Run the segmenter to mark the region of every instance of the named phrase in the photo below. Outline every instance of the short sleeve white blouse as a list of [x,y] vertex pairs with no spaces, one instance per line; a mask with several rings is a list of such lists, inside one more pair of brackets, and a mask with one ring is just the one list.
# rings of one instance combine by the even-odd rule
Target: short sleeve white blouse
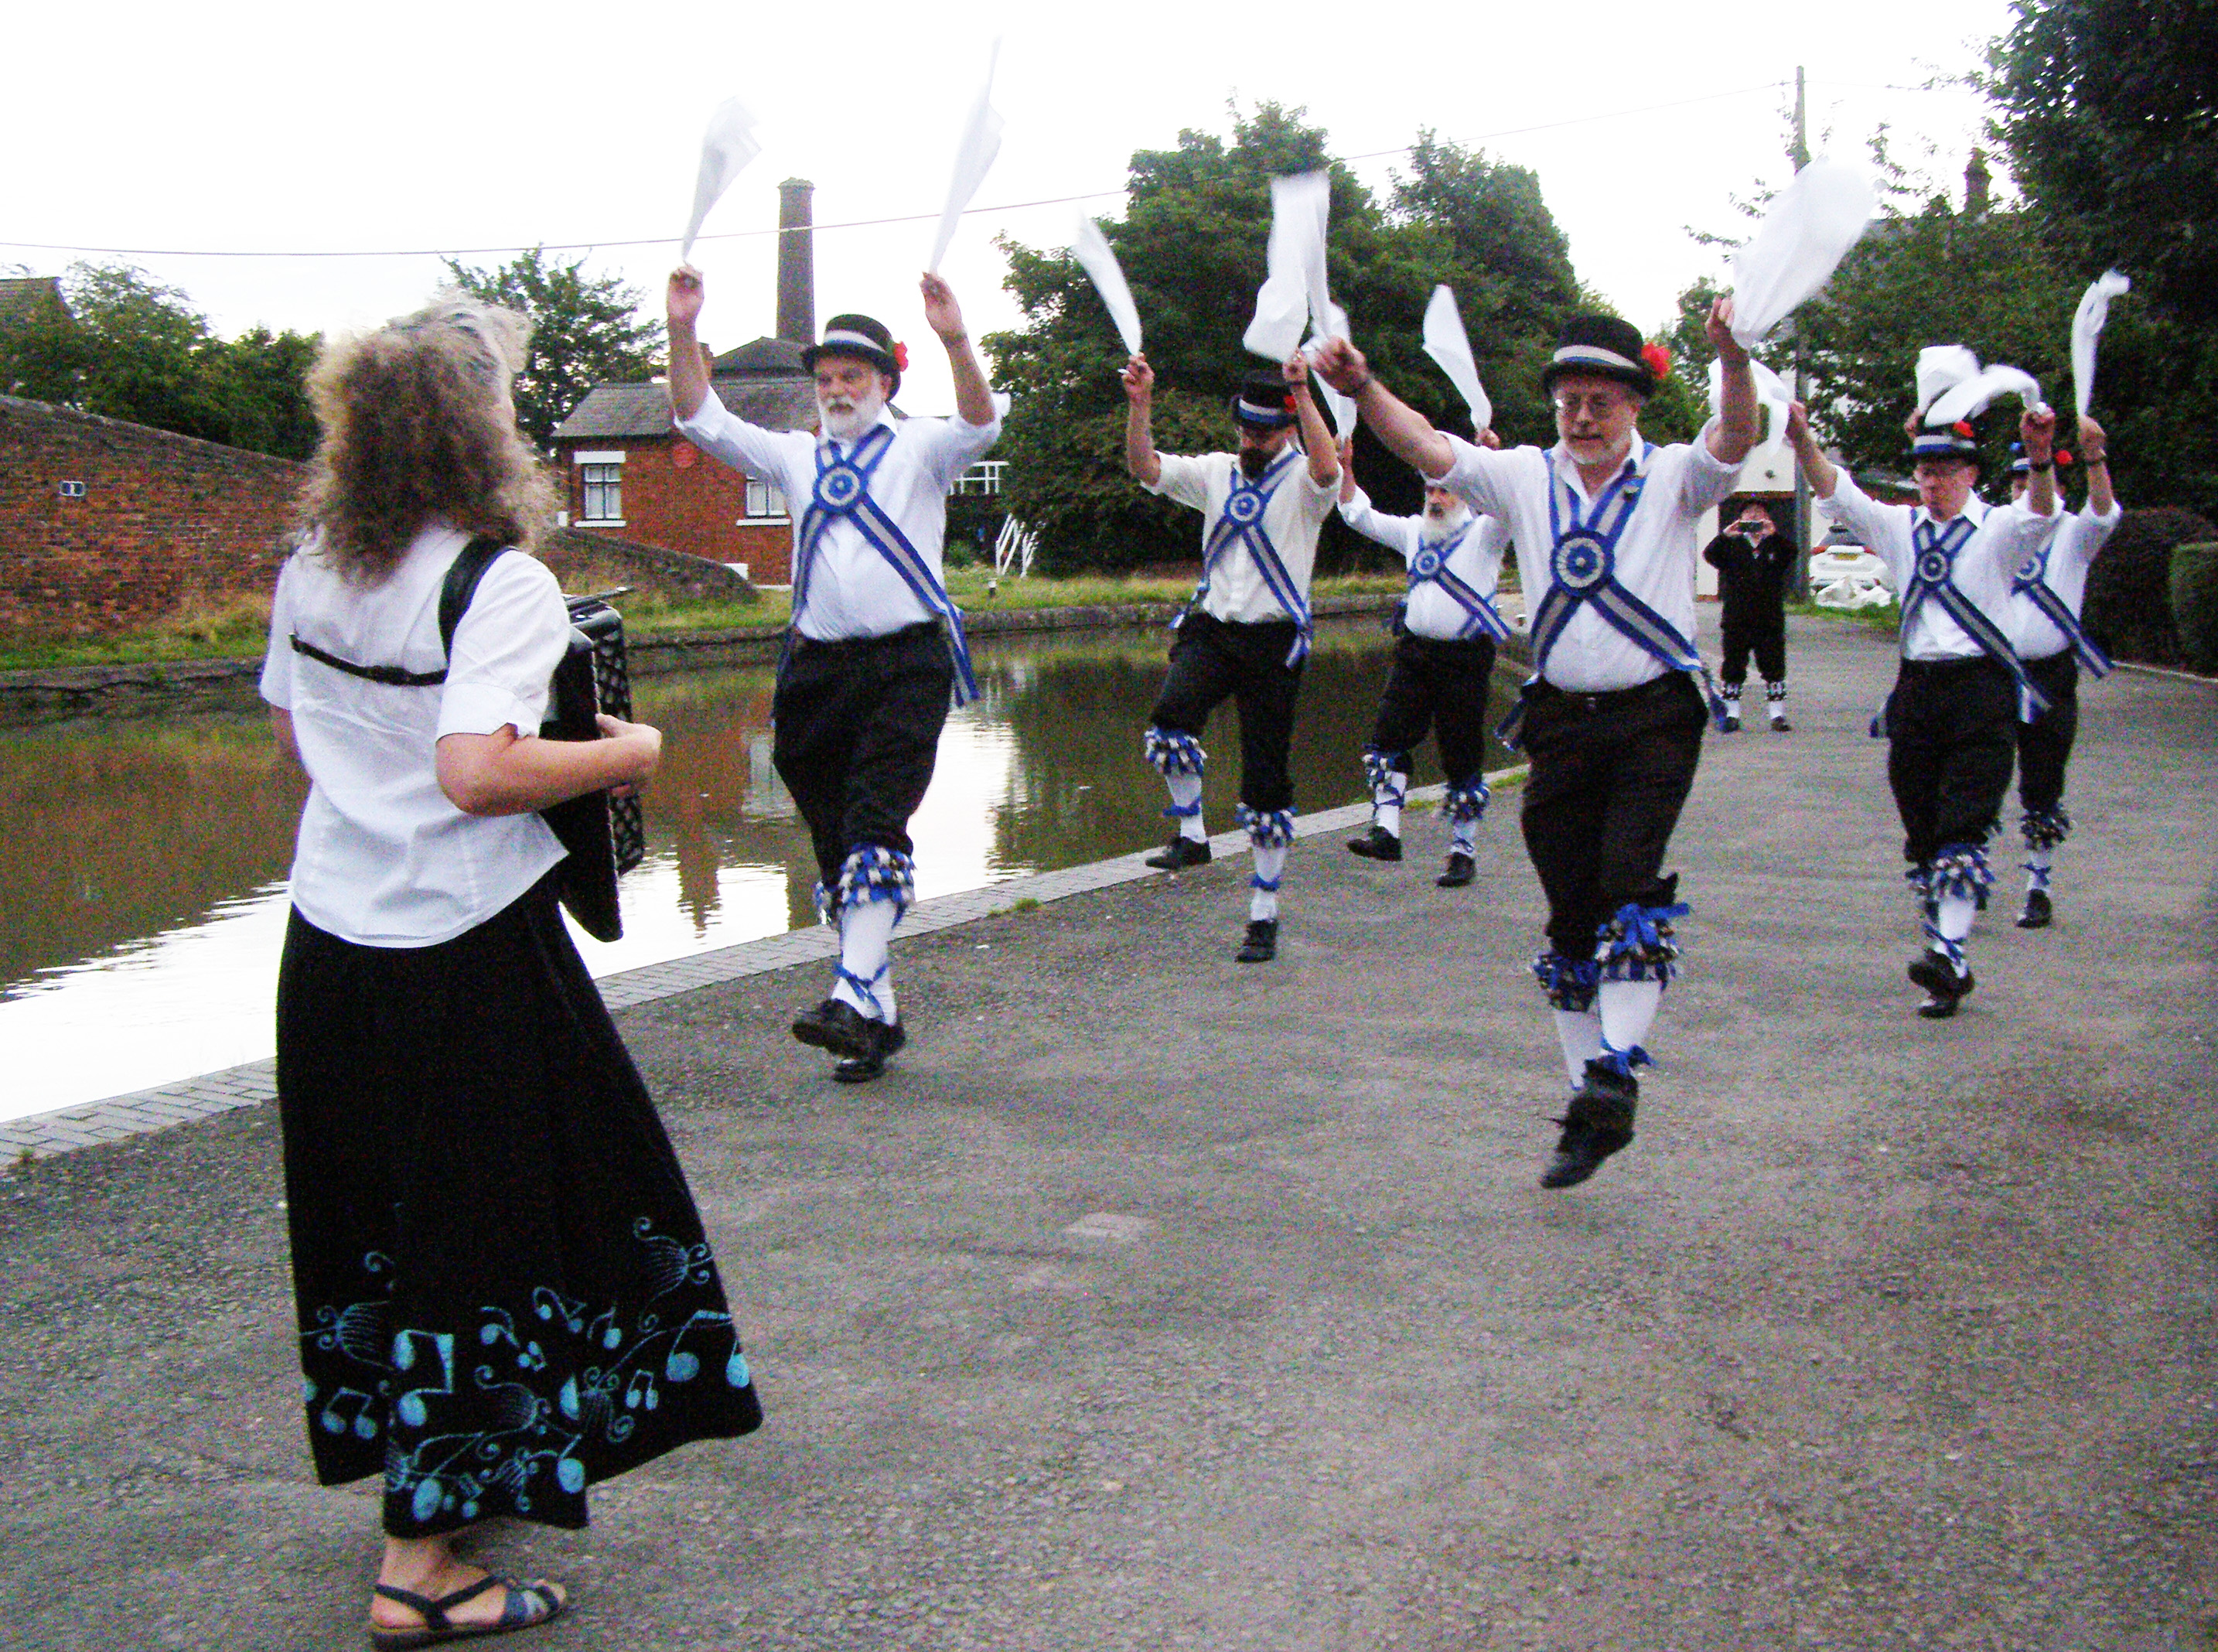
[[[558,838],[536,813],[487,818],[465,814],[439,789],[436,745],[446,733],[492,733],[505,727],[536,737],[545,712],[550,677],[568,644],[568,617],[554,575],[530,556],[509,553],[493,560],[456,629],[450,661],[441,646],[437,613],[444,576],[469,535],[441,524],[420,532],[388,578],[373,587],[350,585],[319,554],[313,535],[280,572],[260,689],[267,702],[288,711],[312,788],[300,821],[292,877],[292,902],[307,921],[343,939],[369,947],[418,948],[452,939],[486,921],[530,889],[564,855]],[[449,671],[444,684],[415,687],[370,682],[294,651],[292,635],[350,664],[396,665],[415,673]]]

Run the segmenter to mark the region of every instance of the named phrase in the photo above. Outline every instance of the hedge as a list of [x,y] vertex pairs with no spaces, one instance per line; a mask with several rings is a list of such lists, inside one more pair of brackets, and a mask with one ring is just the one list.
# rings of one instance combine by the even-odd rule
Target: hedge
[[2174,548],[2171,563],[2170,593],[2172,613],[2187,666],[2200,673],[2218,675],[2218,543],[2185,543]]
[[2179,665],[2184,658],[2179,629],[2173,622],[2172,562],[2175,547],[2218,539],[2218,529],[2194,510],[2164,507],[2128,510],[2091,566],[2082,618],[2089,634],[2116,658],[2164,665]]

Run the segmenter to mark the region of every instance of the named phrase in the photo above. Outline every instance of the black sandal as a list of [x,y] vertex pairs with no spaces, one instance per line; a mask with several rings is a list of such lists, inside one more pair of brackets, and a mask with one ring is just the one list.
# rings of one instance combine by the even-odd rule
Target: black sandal
[[[454,1640],[499,1634],[543,1624],[561,1614],[566,1602],[544,1579],[519,1585],[490,1575],[437,1599],[392,1586],[375,1584],[374,1593],[411,1608],[423,1618],[423,1627],[411,1630],[371,1630],[371,1640],[377,1652],[399,1652]],[[500,1619],[486,1624],[453,1624],[447,1615],[450,1609],[476,1598],[494,1587],[505,1587],[508,1594]]]

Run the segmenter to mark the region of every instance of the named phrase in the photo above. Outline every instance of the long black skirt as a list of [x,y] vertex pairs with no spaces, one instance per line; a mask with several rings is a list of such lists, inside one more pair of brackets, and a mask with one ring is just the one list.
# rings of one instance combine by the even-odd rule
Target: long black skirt
[[761,1412],[692,1198],[644,1085],[561,923],[552,875],[502,913],[455,940],[422,949],[368,948],[341,940],[291,914],[278,987],[278,1081],[308,1435],[319,1480],[331,1485],[383,1474],[385,1531],[397,1537],[431,1536],[498,1514],[583,1527],[588,1486],[691,1440],[739,1436],[759,1426]]

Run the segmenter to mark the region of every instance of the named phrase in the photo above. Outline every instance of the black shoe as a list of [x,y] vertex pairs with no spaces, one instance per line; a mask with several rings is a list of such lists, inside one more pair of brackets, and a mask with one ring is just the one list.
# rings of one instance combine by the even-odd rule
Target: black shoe
[[1255,919],[1247,925],[1243,943],[1236,955],[1237,961],[1246,962],[1272,961],[1275,956],[1279,923],[1274,919]]
[[1720,732],[1726,733],[1739,732],[1742,727],[1741,720],[1738,713],[1729,712],[1719,727]]
[[1774,732],[1792,732],[1792,724],[1786,717],[1781,716],[1771,719],[1771,727]]
[[1175,872],[1190,867],[1210,863],[1212,857],[1211,847],[1206,840],[1190,839],[1180,834],[1173,837],[1164,849],[1145,857],[1143,863],[1149,868]]
[[1984,913],[1988,909],[1990,900],[1987,885],[1981,885],[1975,888],[1974,896],[1975,910],[1979,913]]
[[2053,905],[2048,891],[2036,888],[2029,890],[2023,912],[2017,922],[2017,926],[2023,929],[2037,929],[2050,926],[2053,920]]
[[798,1016],[790,1025],[793,1036],[802,1043],[825,1049],[842,1058],[864,1055],[871,1045],[871,1036],[867,1029],[875,1024],[846,1001],[831,998]]
[[1633,1139],[1638,1091],[1637,1081],[1596,1060],[1587,1062],[1583,1083],[1573,1094],[1561,1123],[1564,1129],[1554,1154],[1540,1181],[1544,1188],[1560,1189],[1588,1180],[1606,1158],[1624,1148]]
[[1436,880],[1436,886],[1446,888],[1464,887],[1472,882],[1475,874],[1475,862],[1471,856],[1458,851],[1449,853],[1444,872]]
[[868,1043],[868,1049],[839,1061],[832,1075],[839,1082],[853,1084],[870,1081],[883,1073],[887,1059],[906,1044],[906,1031],[901,1022],[887,1023],[866,1020],[863,1023]]
[[1379,825],[1372,824],[1364,837],[1348,842],[1348,851],[1366,858],[1384,862],[1399,863],[1403,857],[1400,838]]
[[1907,970],[1908,978],[1928,993],[1928,1000],[1918,1007],[1918,1012],[1922,1018],[1936,1019],[1952,1018],[1962,999],[1970,995],[1977,984],[1969,971],[1959,977],[1945,956],[1928,950],[1911,962]]

